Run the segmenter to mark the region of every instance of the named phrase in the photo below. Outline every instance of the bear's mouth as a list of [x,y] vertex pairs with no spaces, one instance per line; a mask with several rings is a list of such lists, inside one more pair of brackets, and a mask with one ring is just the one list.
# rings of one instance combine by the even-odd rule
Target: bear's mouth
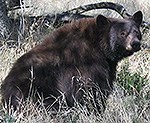
[[132,50],[127,50],[126,52],[128,56],[132,55],[134,53],[139,51],[140,49],[141,51],[141,47],[138,47],[134,48],[130,49]]
[[141,46],[140,45],[136,46],[138,45],[133,45],[135,46],[126,47],[126,51],[130,54],[133,54],[135,52],[139,52],[137,51],[141,50]]
[[126,56],[129,56],[133,54],[135,52],[131,51],[126,51],[125,55],[126,53]]
[[133,47],[129,50],[130,49],[126,49],[125,54],[124,52],[125,56],[130,56],[136,52],[137,52],[142,49],[140,48],[142,47]]
[[142,47],[137,47],[139,48],[133,48],[133,52],[137,52],[142,49],[140,48]]
[[141,47],[133,47],[131,51],[132,53],[132,54],[139,51],[140,49],[141,51]]

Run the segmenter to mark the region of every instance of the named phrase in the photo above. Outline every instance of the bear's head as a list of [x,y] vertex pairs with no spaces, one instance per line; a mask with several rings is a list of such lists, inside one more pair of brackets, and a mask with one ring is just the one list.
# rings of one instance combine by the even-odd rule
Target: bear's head
[[121,19],[107,18],[102,15],[98,15],[96,19],[96,23],[99,29],[103,29],[107,32],[104,33],[107,33],[107,40],[105,40],[107,44],[106,53],[107,51],[107,57],[111,59],[112,60],[118,61],[125,57],[132,55],[135,52],[139,51],[140,49],[141,44],[140,41],[142,37],[141,34],[140,29],[139,29],[142,22],[142,20],[143,16],[141,11],[137,11],[132,17],[124,19]]

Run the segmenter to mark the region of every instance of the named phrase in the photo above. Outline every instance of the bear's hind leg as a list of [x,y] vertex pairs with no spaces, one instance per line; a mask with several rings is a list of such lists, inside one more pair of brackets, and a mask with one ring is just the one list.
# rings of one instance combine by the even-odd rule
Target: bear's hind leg
[[14,111],[18,109],[16,108],[19,108],[20,103],[21,104],[23,97],[22,93],[20,89],[11,85],[8,86],[2,85],[2,89],[1,87],[2,91],[2,102],[4,107],[8,110],[13,108]]

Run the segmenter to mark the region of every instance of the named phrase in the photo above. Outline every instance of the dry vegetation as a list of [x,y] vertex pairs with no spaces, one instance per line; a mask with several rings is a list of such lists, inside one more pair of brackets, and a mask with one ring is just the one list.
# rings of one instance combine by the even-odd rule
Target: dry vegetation
[[[6,112],[5,108],[0,105],[0,122],[7,123],[49,123],[47,122],[53,123],[62,122],[69,123],[150,123],[150,51],[144,49],[139,52],[128,58],[119,63],[118,68],[117,79],[115,85],[114,92],[110,96],[108,100],[107,108],[103,115],[98,114],[96,115],[93,113],[89,113],[86,108],[79,105],[70,109],[67,108],[59,111],[57,115],[53,116],[51,112],[47,112],[42,105],[36,106],[29,101],[25,104],[22,105],[22,109],[21,113],[15,112]],[[18,58],[32,48],[36,43],[29,39],[21,47],[9,48],[4,44],[0,49],[0,82],[5,78],[16,59]],[[59,12],[85,4],[97,2],[100,2],[100,0],[65,0],[67,1],[61,0],[33,0],[33,1],[38,1],[38,4],[35,2],[32,3],[31,1],[29,2],[36,6],[40,11],[38,10],[39,14],[44,13],[51,12],[51,13],[55,12]],[[130,13],[134,13],[136,10],[140,10],[144,11],[144,18],[146,21],[150,21],[150,14],[149,16],[150,7],[149,0],[116,0],[114,1],[124,5]],[[119,15],[114,12],[110,11],[99,10],[94,12],[94,14],[101,13],[106,15],[118,17]],[[147,31],[143,37],[143,42],[149,43],[150,35],[150,31]],[[31,10],[30,9],[29,13],[33,12],[34,14],[38,12]],[[88,12],[92,15],[93,13]]]

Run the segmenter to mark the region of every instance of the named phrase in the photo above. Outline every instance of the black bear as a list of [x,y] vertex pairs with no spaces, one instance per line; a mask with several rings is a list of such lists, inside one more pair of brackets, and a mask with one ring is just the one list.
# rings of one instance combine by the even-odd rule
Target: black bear
[[[141,11],[137,11],[132,17],[124,19],[111,18],[107,18],[102,15],[99,15],[95,18],[86,18],[74,21],[61,27],[56,30],[51,34],[45,38],[43,42],[35,47],[18,59],[5,79],[2,84],[1,90],[2,96],[2,100],[3,104],[11,105],[16,109],[18,106],[20,101],[27,99],[31,90],[31,86],[32,84],[32,89],[44,98],[44,102],[46,106],[52,105],[56,108],[58,107],[58,104],[53,105],[56,100],[59,97],[63,94],[69,107],[73,106],[75,101],[80,103],[84,103],[83,99],[84,95],[84,90],[92,88],[94,97],[96,101],[96,92],[95,85],[99,88],[101,92],[100,96],[104,95],[106,99],[112,90],[113,88],[113,82],[115,78],[116,70],[117,63],[122,59],[140,50],[140,46],[141,34],[139,28],[142,22],[143,15]],[[101,97],[103,106],[105,107],[105,100]],[[32,98],[37,98],[36,95]],[[98,109],[102,107],[97,106]]]

